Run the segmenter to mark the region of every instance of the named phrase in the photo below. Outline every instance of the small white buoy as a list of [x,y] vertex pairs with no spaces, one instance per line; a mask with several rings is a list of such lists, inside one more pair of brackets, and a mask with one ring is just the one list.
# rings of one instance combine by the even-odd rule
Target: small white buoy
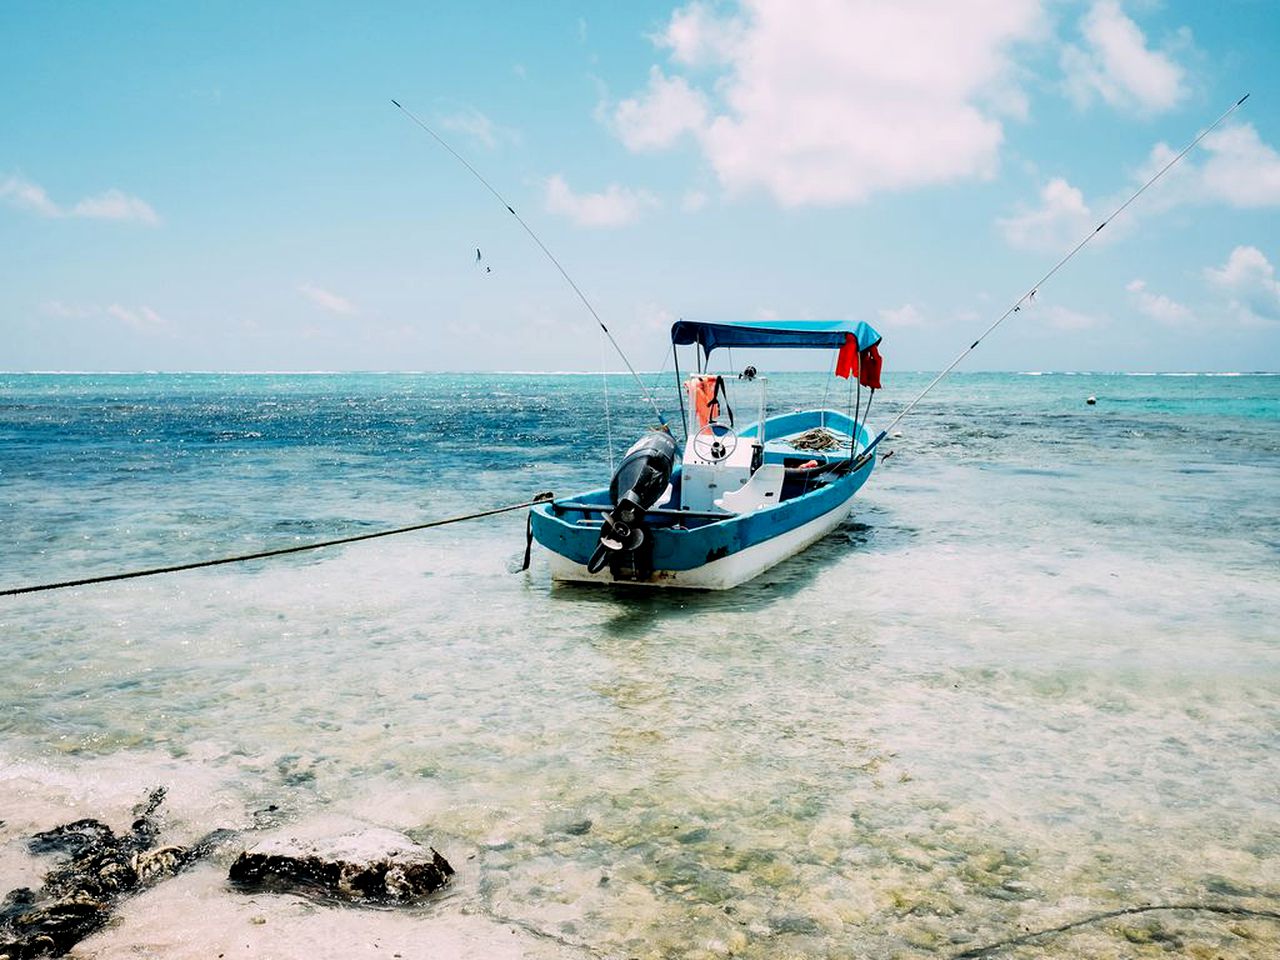
[[1095,395],[1090,395],[1085,401],[1087,405],[1094,405],[1097,403],[1097,399]]
[[903,431],[894,431],[891,435],[890,433],[891,438],[895,439],[903,437]]

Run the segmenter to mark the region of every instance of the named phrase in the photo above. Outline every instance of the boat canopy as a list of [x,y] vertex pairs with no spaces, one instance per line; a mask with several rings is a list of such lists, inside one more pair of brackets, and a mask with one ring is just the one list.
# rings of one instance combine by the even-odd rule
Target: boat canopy
[[878,344],[882,336],[866,322],[847,320],[768,320],[745,322],[704,322],[680,320],[672,325],[671,338],[674,345],[700,344],[707,355],[718,347],[814,348],[841,349],[853,338],[860,353]]

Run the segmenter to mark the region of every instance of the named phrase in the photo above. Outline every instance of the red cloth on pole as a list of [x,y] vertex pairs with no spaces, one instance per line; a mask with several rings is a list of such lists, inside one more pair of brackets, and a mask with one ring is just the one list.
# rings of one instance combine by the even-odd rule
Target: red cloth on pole
[[858,347],[856,338],[851,334],[846,334],[846,339],[839,351],[835,371],[836,376],[847,379],[859,372]]
[[883,359],[879,353],[877,345],[873,345],[861,353],[859,368],[859,381],[862,385],[874,389],[881,388],[880,377],[883,364]]

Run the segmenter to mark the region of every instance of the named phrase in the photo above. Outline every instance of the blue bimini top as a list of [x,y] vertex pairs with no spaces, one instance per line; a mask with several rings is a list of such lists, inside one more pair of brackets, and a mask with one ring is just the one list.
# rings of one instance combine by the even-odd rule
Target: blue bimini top
[[671,338],[674,345],[700,344],[707,355],[718,347],[804,348],[839,349],[845,346],[851,336],[856,340],[859,353],[879,343],[882,336],[866,322],[847,320],[767,320],[748,322],[721,322],[715,323],[680,320],[672,325]]

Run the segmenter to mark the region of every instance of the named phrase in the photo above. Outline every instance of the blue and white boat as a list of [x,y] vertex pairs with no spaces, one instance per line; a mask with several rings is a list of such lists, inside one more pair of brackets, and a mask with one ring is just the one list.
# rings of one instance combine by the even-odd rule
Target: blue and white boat
[[[685,438],[681,446],[666,428],[645,434],[627,453],[609,486],[537,505],[531,512],[531,535],[549,552],[553,580],[617,583],[700,589],[727,589],[743,583],[826,536],[848,516],[854,498],[875,468],[874,442],[861,418],[861,387],[879,388],[879,333],[866,323],[847,321],[765,321],[742,323],[705,323],[680,320],[671,329]],[[708,371],[711,354],[718,348],[813,348],[837,350],[836,376],[858,378],[860,403],[846,412],[815,408],[766,417],[766,381],[752,366],[730,382]],[[734,424],[727,391],[755,398],[759,413],[756,421],[740,428]],[[682,381],[677,365],[680,346],[694,346],[698,372]]]

